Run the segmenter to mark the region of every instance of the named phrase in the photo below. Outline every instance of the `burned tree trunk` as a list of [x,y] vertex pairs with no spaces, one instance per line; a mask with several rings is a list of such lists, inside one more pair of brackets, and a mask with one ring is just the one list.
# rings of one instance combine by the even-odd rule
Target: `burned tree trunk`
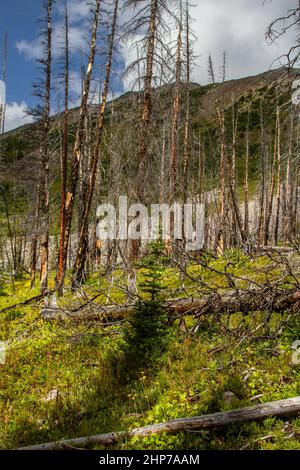
[[106,69],[106,76],[105,78],[100,110],[98,121],[96,141],[95,148],[93,152],[89,171],[90,175],[86,200],[84,202],[83,214],[76,258],[73,276],[73,287],[84,280],[84,267],[87,256],[88,244],[88,221],[93,199],[95,185],[97,172],[97,167],[99,159],[104,127],[104,120],[107,102],[111,73],[111,71],[117,24],[119,0],[115,0],[111,31],[108,42],[108,59]]
[[63,142],[63,146],[61,158],[61,198],[60,221],[60,239],[59,254],[57,274],[56,283],[59,295],[63,294],[64,260],[64,245],[66,225],[66,193],[67,173],[68,151],[69,120],[69,36],[68,17],[67,2],[65,5],[65,104],[64,119]]
[[182,6],[180,1],[180,17],[178,21],[178,32],[177,41],[176,60],[175,83],[173,105],[172,124],[171,135],[170,158],[170,193],[171,197],[175,195],[177,190],[177,160],[178,138],[179,115],[180,109],[180,90],[181,80],[182,58],[182,34],[183,30],[182,19]]
[[87,68],[83,86],[83,91],[79,115],[79,120],[77,126],[75,141],[73,153],[71,174],[68,192],[66,196],[65,213],[65,230],[63,256],[63,268],[57,288],[61,291],[63,288],[68,252],[68,248],[70,236],[73,213],[74,203],[77,187],[79,172],[79,167],[82,155],[83,133],[85,120],[87,113],[88,101],[96,52],[98,25],[99,25],[100,9],[101,0],[96,0],[93,18],[89,56]]
[[51,79],[52,51],[52,0],[48,0],[46,8],[47,10],[47,29],[45,45],[46,53],[46,57],[41,61],[45,71],[45,87],[44,98],[43,121],[42,141],[40,148],[40,157],[41,173],[40,177],[39,222],[41,228],[40,243],[40,251],[41,265],[40,276],[41,292],[45,293],[48,287],[49,239],[49,169],[50,159],[49,142],[50,120]]
[[154,62],[154,58],[156,39],[156,35],[158,15],[158,0],[151,0],[151,12],[149,20],[147,42],[146,72],[144,86],[144,93],[142,114],[141,121],[140,146],[139,151],[138,185],[138,196],[141,203],[144,201],[145,181],[146,161],[148,142],[148,136],[151,117],[152,103],[152,85]]
[[188,175],[190,159],[190,90],[191,58],[190,35],[190,25],[189,8],[189,4],[187,0],[186,5],[185,17],[186,41],[186,86],[185,93],[186,109],[185,118],[184,141],[184,148],[183,152],[184,160],[184,192],[184,201],[188,200],[187,199],[188,187]]

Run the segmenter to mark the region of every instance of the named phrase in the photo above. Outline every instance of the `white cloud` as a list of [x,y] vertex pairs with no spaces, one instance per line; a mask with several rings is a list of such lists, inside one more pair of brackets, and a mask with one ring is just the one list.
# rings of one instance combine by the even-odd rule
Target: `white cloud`
[[[19,53],[23,55],[26,60],[32,60],[41,59],[43,52],[43,48],[40,39],[36,39],[32,41],[28,41],[24,39],[16,43],[16,47]],[[86,43],[86,29],[82,26],[83,27],[75,26],[69,26],[69,43],[70,51],[74,53],[81,49],[83,49]],[[52,45],[52,54],[55,59],[61,56],[63,53],[64,40],[62,36],[63,24],[61,23],[55,25],[53,34]]]
[[32,116],[28,116],[26,113],[28,106],[23,100],[21,103],[13,102],[6,104],[5,125],[5,131],[9,131],[25,124],[33,122]]
[[77,27],[73,26],[69,28],[69,38],[70,48],[72,52],[75,52],[81,49],[85,46],[87,38],[87,29],[83,27]]
[[228,54],[228,78],[238,78],[256,74],[268,70],[279,56],[288,51],[292,41],[291,35],[285,36],[279,43],[271,45],[265,40],[265,33],[268,26],[274,18],[285,15],[288,10],[296,7],[295,0],[274,0],[268,3],[260,0],[214,0],[202,0],[191,12],[194,19],[192,26],[197,35],[197,40],[194,47],[198,65],[193,74],[193,79],[204,84],[208,81],[207,66],[208,53],[211,53],[217,69],[222,61],[222,54],[225,48]]
[[38,59],[42,57],[42,51],[43,53],[42,46],[40,40],[36,39],[38,40],[29,41],[23,40],[19,41],[16,43],[16,47],[20,54],[24,55],[25,59],[28,60],[34,60]]
[[[78,22],[83,20],[88,19],[89,15],[90,8],[88,2],[85,0],[69,0],[67,5],[68,9],[69,22],[70,24]],[[64,2],[60,2],[59,4],[58,2],[58,10],[61,15],[65,15],[64,14],[65,9]]]
[[[228,62],[227,78],[231,79],[254,75],[268,70],[272,65],[277,67],[281,64],[274,61],[280,56],[288,51],[295,38],[292,33],[288,34],[275,44],[271,45],[266,42],[265,35],[266,29],[273,19],[285,15],[288,10],[296,7],[296,0],[274,0],[268,3],[261,0],[202,0],[198,2],[190,2],[196,6],[191,8],[190,12],[193,20],[191,25],[196,37],[194,45],[194,52],[196,56],[195,65],[192,76],[194,81],[204,84],[208,82],[207,61],[209,53],[212,55],[217,79],[219,76],[218,71],[222,62],[223,51],[227,50]],[[121,53],[126,67],[136,59],[136,51],[128,44],[122,44]],[[125,77],[123,81],[124,89],[131,89],[132,77]],[[176,31],[172,32],[172,38],[176,41]]]
[[82,88],[82,80],[79,72],[77,71],[72,71],[70,74],[70,93],[73,95],[77,96],[81,96]]
[[[86,43],[88,27],[88,21],[90,8],[89,3],[85,0],[69,0],[68,4],[69,24],[69,41],[70,51],[74,53],[81,49],[83,49]],[[64,38],[64,1],[61,0],[57,5],[57,9],[61,19],[56,19],[53,26],[52,52],[55,59],[61,56],[63,52]],[[41,58],[43,53],[43,49],[40,37],[30,41],[23,39],[16,43],[16,47],[20,54],[24,56],[26,60],[35,60]]]
[[133,63],[137,58],[137,51],[136,42],[142,39],[142,35],[136,35],[134,39],[130,42],[122,42],[120,51],[124,62],[125,68],[125,72],[122,78],[123,86],[125,91],[132,90],[136,90],[138,87],[136,81],[138,77],[138,72],[136,69],[126,74],[126,70],[132,62]]
[[[288,50],[294,39],[293,35],[289,34],[276,44],[269,45],[264,37],[268,25],[275,18],[286,14],[289,9],[297,7],[296,0],[274,0],[269,2],[262,0],[203,0],[193,3],[197,5],[190,10],[193,18],[192,27],[197,37],[194,46],[194,52],[197,57],[192,76],[193,80],[202,83],[208,83],[207,62],[208,53],[212,53],[216,75],[222,61],[222,54],[225,48],[228,55],[228,62],[227,79],[238,78],[259,73],[268,70],[276,58]],[[89,2],[85,0],[68,0],[68,6],[70,26],[70,46],[73,54],[85,48],[88,35],[88,20],[90,8]],[[55,59],[62,54],[63,40],[62,36],[63,26],[64,0],[57,0],[57,11],[60,16],[56,20],[54,27],[53,46],[53,55]],[[41,56],[42,48],[39,39],[31,41],[21,40],[16,45],[18,51],[27,59],[35,59]],[[121,44],[121,54],[126,67],[136,59],[136,50],[133,46],[134,38],[131,43]],[[74,95],[80,94],[80,79],[79,74],[73,74],[71,86],[73,87]],[[132,88],[133,76],[123,76],[123,83],[125,92]],[[122,22],[129,20],[129,12],[122,11]],[[172,36],[176,41],[176,31],[172,31]]]

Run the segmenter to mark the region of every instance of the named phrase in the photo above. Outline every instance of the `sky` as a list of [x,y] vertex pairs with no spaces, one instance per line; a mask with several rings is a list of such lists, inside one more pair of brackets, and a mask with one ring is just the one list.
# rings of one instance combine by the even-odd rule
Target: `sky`
[[[295,32],[285,37],[276,44],[270,45],[265,38],[265,32],[268,25],[274,18],[285,15],[288,10],[296,7],[299,0],[192,0],[192,28],[196,36],[194,47],[196,62],[192,75],[194,81],[203,84],[208,83],[207,62],[208,53],[211,53],[217,72],[222,62],[222,54],[226,49],[228,60],[227,79],[235,79],[263,72],[273,67],[277,67],[281,64],[273,61],[289,49]],[[0,43],[6,31],[8,32],[7,97],[6,130],[10,130],[32,120],[26,114],[26,108],[34,103],[32,85],[37,75],[37,59],[41,53],[38,19],[41,17],[43,0],[0,0]],[[81,88],[79,71],[80,55],[79,50],[85,46],[88,35],[88,20],[89,10],[86,0],[68,0],[70,21],[70,39],[72,51],[71,64],[71,90],[74,106],[77,102]],[[131,81],[122,74],[125,67],[134,59],[135,53],[129,43],[122,43],[112,84],[112,96],[116,96],[129,89]],[[54,15],[54,56],[57,61],[60,54],[62,23],[63,0],[56,0]]]

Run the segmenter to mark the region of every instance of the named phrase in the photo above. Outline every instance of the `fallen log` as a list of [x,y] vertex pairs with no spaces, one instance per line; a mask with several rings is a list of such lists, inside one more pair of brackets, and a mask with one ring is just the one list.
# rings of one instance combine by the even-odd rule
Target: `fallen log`
[[39,301],[45,298],[47,294],[48,295],[50,294],[54,291],[50,291],[46,294],[40,294],[36,296],[30,298],[12,305],[10,305],[0,310],[0,313],[3,313],[10,310],[27,305],[31,303]]
[[78,438],[70,439],[18,448],[17,450],[57,450],[78,447],[82,448],[91,447],[94,445],[110,445],[120,440],[137,436],[142,437],[146,437],[152,434],[169,433],[173,433],[185,431],[197,431],[203,429],[211,429],[233,424],[262,419],[269,416],[278,417],[285,417],[300,414],[300,396],[248,407],[237,409],[230,411],[211,414],[188,418],[182,418],[176,419],[166,422],[133,429],[128,432],[123,431]]
[[[178,316],[189,315],[200,316],[208,314],[212,314],[219,315],[224,313],[231,314],[237,312],[245,313],[268,310],[273,312],[296,311],[300,309],[300,291],[265,287],[261,289],[246,290],[236,289],[222,293],[216,293],[200,298],[190,298],[170,300],[164,304],[171,316]],[[134,304],[124,305],[95,306],[76,310],[68,312],[57,308],[45,308],[41,310],[41,316],[46,320],[57,320],[72,319],[77,321],[84,320],[105,320],[120,319],[133,312],[134,308]]]
[[272,253],[285,254],[290,254],[295,253],[296,250],[295,247],[291,246],[259,246],[255,245],[254,248],[255,251],[260,254],[274,252]]

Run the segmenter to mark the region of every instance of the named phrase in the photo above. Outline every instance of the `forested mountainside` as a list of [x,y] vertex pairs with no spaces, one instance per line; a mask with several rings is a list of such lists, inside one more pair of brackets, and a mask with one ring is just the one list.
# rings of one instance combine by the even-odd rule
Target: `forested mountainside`
[[[297,187],[297,173],[293,167],[297,150],[298,119],[292,104],[292,84],[298,74],[296,70],[277,69],[252,77],[204,86],[194,83],[190,84],[190,116],[191,136],[187,191],[190,198],[202,194],[212,194],[220,189],[221,153],[221,135],[218,108],[224,112],[224,131],[227,159],[226,178],[229,182],[233,177],[230,173],[233,165],[236,196],[239,203],[245,204],[245,184],[247,189],[248,205],[263,192],[266,200],[276,195],[278,165],[277,159],[278,125],[280,126],[280,154],[283,160],[280,170],[281,198],[285,197],[287,177],[290,186],[289,197],[294,200]],[[137,197],[139,181],[137,181],[138,159],[139,119],[142,95],[137,92],[128,92],[109,103],[105,116],[105,134],[102,145],[92,212],[90,219],[95,221],[95,210],[98,203],[108,200],[117,202],[119,195],[126,194],[134,203]],[[1,175],[1,184],[5,189],[8,212],[14,213],[14,230],[20,238],[25,231],[28,244],[33,223],[39,174],[38,165],[40,131],[38,124],[28,124],[4,135]],[[172,103],[174,95],[174,85],[164,85],[154,90],[151,150],[145,186],[147,200],[151,203],[168,202],[173,192],[170,188],[170,136],[172,124]],[[62,143],[63,114],[51,117],[50,145],[51,149],[50,181],[51,235],[59,234],[59,212],[60,162]],[[88,133],[85,144],[86,155],[82,163],[79,189],[76,201],[83,197],[88,176],[87,168],[94,139],[98,107],[94,105],[89,107],[88,122]],[[179,121],[179,148],[177,157],[178,183],[177,199],[182,200],[184,164],[183,158],[184,114],[182,110]],[[70,111],[68,136],[70,155],[74,142],[79,113],[76,107]],[[1,234],[7,237],[6,207],[1,203]],[[218,203],[210,204],[210,212],[217,212]],[[182,84],[182,104],[184,109],[185,88]],[[256,209],[267,212],[269,208],[265,206]],[[80,218],[80,201],[76,211]],[[73,222],[74,228],[78,225],[76,216]],[[232,205],[230,194],[228,204]],[[243,207],[241,217],[245,216]],[[276,185],[272,187],[274,177]]]

